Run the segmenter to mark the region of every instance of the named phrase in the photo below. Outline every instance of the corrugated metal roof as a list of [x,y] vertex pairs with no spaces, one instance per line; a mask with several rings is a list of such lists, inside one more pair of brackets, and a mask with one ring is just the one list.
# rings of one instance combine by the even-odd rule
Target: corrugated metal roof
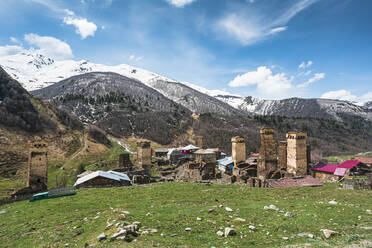
[[196,154],[215,154],[215,151],[214,151],[210,149],[200,149],[195,152],[193,153]]
[[312,170],[317,171],[331,173],[333,174],[335,170],[338,166],[339,165],[331,164],[319,163],[313,167],[312,166]]
[[348,169],[346,168],[339,168],[339,167],[335,169],[334,175],[339,176],[345,176],[345,174]]
[[76,186],[92,179],[98,177],[102,177],[110,179],[117,181],[130,181],[129,177],[125,174],[119,172],[111,171],[106,172],[104,171],[100,171],[100,170],[91,173],[80,178],[75,182],[74,186]]
[[307,176],[303,178],[292,178],[272,179],[267,179],[268,185],[270,187],[294,187],[313,186],[323,186],[323,184],[319,181],[311,176]]
[[154,151],[157,152],[161,152],[166,153],[170,150],[167,148],[155,148]]
[[191,144],[187,146],[182,148],[181,150],[185,150],[186,151],[191,150],[195,150],[200,148],[193,145],[192,146]]
[[339,164],[338,168],[342,168],[351,169],[355,167],[361,163],[360,161],[350,160],[348,160],[346,161],[340,165]]
[[218,164],[226,166],[233,163],[232,157],[228,157],[218,160],[217,161]]
[[359,157],[355,157],[355,160],[362,162],[360,163],[368,164],[372,164],[372,158],[367,158]]

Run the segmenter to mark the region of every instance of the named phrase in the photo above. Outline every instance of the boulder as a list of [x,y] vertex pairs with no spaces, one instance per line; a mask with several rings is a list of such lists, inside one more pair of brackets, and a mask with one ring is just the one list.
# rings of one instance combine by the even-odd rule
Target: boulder
[[232,228],[226,227],[225,229],[224,236],[228,237],[226,236],[232,236],[236,235],[236,231]]
[[106,237],[105,233],[101,233],[101,234],[97,236],[97,240],[100,241],[107,239],[106,238]]

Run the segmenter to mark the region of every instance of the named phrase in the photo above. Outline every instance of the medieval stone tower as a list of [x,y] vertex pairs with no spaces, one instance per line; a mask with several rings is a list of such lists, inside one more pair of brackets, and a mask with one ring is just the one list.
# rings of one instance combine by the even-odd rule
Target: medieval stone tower
[[260,130],[261,140],[260,154],[257,167],[257,176],[262,180],[266,179],[270,172],[274,172],[277,168],[277,150],[276,143],[274,135],[274,129],[270,128],[264,128]]
[[145,142],[137,142],[137,157],[139,165],[144,169],[147,175],[151,175],[151,146],[150,142],[149,142],[143,141]]
[[120,154],[119,157],[119,168],[128,169],[129,169],[133,166],[132,165],[130,158],[130,155],[128,154]]
[[237,137],[233,137],[231,141],[232,141],[232,159],[234,163],[234,165],[235,167],[238,163],[243,162],[246,160],[246,150],[245,139],[244,137],[236,136]]
[[27,183],[27,187],[38,189],[42,190],[47,189],[48,165],[48,143],[44,142],[34,142],[30,143],[29,150],[28,162]]
[[280,141],[278,149],[278,168],[281,169],[286,169],[287,167],[287,141]]
[[306,140],[307,138],[307,134],[303,132],[290,132],[286,134],[287,140],[287,172],[295,176],[307,176],[307,166],[308,162],[307,159],[308,157]]
[[194,139],[194,145],[200,148],[201,150],[203,147],[203,136],[195,136]]

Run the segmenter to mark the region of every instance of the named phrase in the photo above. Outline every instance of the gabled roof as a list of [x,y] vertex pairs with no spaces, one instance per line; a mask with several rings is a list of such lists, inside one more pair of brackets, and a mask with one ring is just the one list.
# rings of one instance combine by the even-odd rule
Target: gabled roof
[[233,163],[232,157],[228,157],[218,160],[217,161],[218,164],[225,166],[229,165]]
[[193,153],[196,154],[215,154],[216,152],[214,150],[210,149],[200,149],[195,152]]
[[333,164],[319,163],[313,167],[312,166],[312,170],[317,171],[331,173],[333,174],[338,166],[338,165]]
[[155,148],[154,151],[156,152],[167,153],[169,150],[169,148]]
[[119,182],[122,181],[130,181],[129,177],[125,174],[118,172],[113,171],[109,171],[107,172],[98,170],[98,171],[93,172],[80,178],[75,182],[74,186],[76,186],[97,177],[102,177],[114,180]]
[[342,168],[351,169],[360,164],[362,162],[358,161],[352,160],[348,160],[346,161],[337,167]]
[[200,148],[193,145],[189,144],[191,145],[189,145],[185,147],[184,147],[180,149],[186,151],[191,150],[195,150]]

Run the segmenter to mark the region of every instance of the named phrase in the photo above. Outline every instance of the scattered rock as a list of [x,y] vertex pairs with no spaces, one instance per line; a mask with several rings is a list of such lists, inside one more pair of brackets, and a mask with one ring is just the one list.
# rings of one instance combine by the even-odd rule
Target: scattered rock
[[253,231],[256,231],[257,230],[255,226],[251,225],[248,227],[248,228]]
[[152,214],[151,213],[147,213],[146,216],[151,216]]
[[115,233],[111,236],[111,240],[114,240],[120,237],[125,237],[127,233],[127,231],[125,230],[120,230],[119,232]]
[[332,205],[337,205],[339,203],[333,200],[328,202],[328,203]]
[[217,206],[220,208],[221,208],[224,206],[222,205]]
[[214,213],[217,212],[213,209],[210,209],[209,208],[208,213]]
[[299,237],[308,237],[308,233],[300,233],[296,235]]
[[367,214],[372,214],[372,210],[368,209],[366,210]]
[[176,234],[171,234],[170,237],[176,237],[178,235]]
[[292,218],[295,216],[290,212],[286,212],[285,215],[287,217]]
[[112,223],[110,224],[108,224],[105,229],[106,230],[110,229],[113,225]]
[[184,229],[186,230],[185,231],[189,232],[192,231],[192,228],[188,227]]
[[270,206],[264,206],[264,210],[270,210],[279,211],[280,210],[277,206],[273,205],[268,205]]
[[334,235],[338,234],[338,232],[331,230],[327,229],[323,229],[320,231],[322,231],[324,235],[327,239]]
[[287,237],[282,237],[283,240],[289,240],[289,238]]
[[0,211],[0,214],[4,214],[8,212],[4,210],[2,211]]
[[224,232],[220,231],[219,232],[218,230],[217,235],[223,237],[224,236]]
[[228,237],[226,236],[232,236],[236,235],[236,231],[232,228],[226,227],[228,228],[225,228],[224,236]]
[[234,221],[239,222],[246,222],[246,219],[240,218],[235,218]]
[[309,232],[308,237],[311,239],[315,238],[314,237],[314,235],[310,233]]
[[224,209],[228,212],[233,212],[233,210],[231,208],[227,207]]
[[122,214],[126,215],[130,215],[130,212],[128,211],[122,211]]
[[97,240],[100,241],[107,239],[106,238],[106,237],[105,233],[101,233],[101,234],[97,236]]
[[202,218],[198,217],[195,219],[198,221],[202,221]]

